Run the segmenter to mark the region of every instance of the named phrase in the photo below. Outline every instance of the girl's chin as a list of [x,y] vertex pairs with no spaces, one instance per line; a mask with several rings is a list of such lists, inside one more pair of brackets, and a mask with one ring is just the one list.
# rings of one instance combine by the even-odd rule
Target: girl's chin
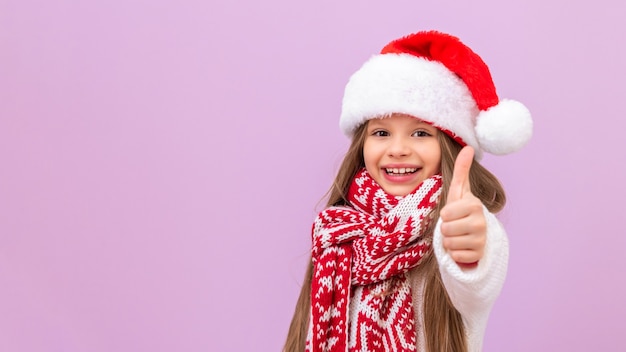
[[415,184],[411,184],[397,185],[389,184],[381,185],[381,186],[385,192],[393,196],[405,196],[409,194],[415,190],[419,184],[419,183]]

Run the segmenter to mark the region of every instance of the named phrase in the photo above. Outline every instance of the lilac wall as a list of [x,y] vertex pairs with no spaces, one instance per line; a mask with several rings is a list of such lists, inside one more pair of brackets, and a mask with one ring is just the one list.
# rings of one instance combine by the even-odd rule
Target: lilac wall
[[499,176],[509,192],[510,203],[502,215],[512,242],[509,278],[491,317],[484,351],[565,351],[614,350],[624,343],[623,329],[626,306],[623,221],[624,179],[624,88],[626,49],[620,42],[626,28],[614,1],[585,2],[530,0],[511,4],[496,0],[481,0],[462,5],[457,2],[386,1],[367,6],[361,1],[163,1],[0,0],[0,351],[278,351],[284,339],[307,258],[310,223],[347,144],[337,127],[342,89],[351,72],[389,40],[416,30],[435,28],[458,35],[488,61],[501,95],[523,101],[532,110],[536,123],[535,136],[527,148],[514,156],[486,158],[486,164]]

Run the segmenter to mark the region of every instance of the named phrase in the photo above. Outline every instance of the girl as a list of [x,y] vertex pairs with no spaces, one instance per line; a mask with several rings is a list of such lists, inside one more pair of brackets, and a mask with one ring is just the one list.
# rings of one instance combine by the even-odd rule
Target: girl
[[393,41],[355,72],[346,86],[339,125],[352,142],[329,193],[327,208],[314,221],[312,256],[283,351],[385,351],[480,352],[489,312],[503,285],[508,261],[508,243],[504,229],[494,215],[505,205],[505,192],[496,178],[478,163],[484,151],[496,154],[507,154],[519,150],[532,136],[532,122],[529,111],[519,102],[498,99],[488,68],[481,58],[456,38],[439,32],[418,32]]

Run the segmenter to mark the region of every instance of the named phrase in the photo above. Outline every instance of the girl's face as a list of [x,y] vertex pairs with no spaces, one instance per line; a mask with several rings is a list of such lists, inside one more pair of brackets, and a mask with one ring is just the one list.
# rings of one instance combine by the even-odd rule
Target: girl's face
[[441,151],[437,136],[439,130],[431,125],[411,116],[402,114],[393,114],[392,116],[380,119],[372,119],[368,122],[363,151],[364,160],[366,169],[376,182],[388,193],[395,196],[404,196],[412,192],[424,180],[440,172]]

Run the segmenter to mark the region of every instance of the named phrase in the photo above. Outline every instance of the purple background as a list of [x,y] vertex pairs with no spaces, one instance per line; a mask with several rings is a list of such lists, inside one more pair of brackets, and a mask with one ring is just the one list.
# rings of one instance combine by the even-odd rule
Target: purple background
[[510,269],[505,288],[492,313],[485,339],[485,351],[614,351],[625,342],[626,293],[623,222],[624,179],[625,47],[621,41],[626,28],[617,1],[472,1],[390,1],[367,4],[362,1],[153,1],[0,0],[0,351],[278,351],[282,346],[304,271],[312,221],[348,143],[337,127],[343,88],[350,74],[391,39],[422,29],[439,29],[459,36],[488,62],[501,96],[521,100],[533,111],[536,134],[524,151],[505,157],[486,156],[485,163],[504,183],[510,200],[501,217],[511,237]]

